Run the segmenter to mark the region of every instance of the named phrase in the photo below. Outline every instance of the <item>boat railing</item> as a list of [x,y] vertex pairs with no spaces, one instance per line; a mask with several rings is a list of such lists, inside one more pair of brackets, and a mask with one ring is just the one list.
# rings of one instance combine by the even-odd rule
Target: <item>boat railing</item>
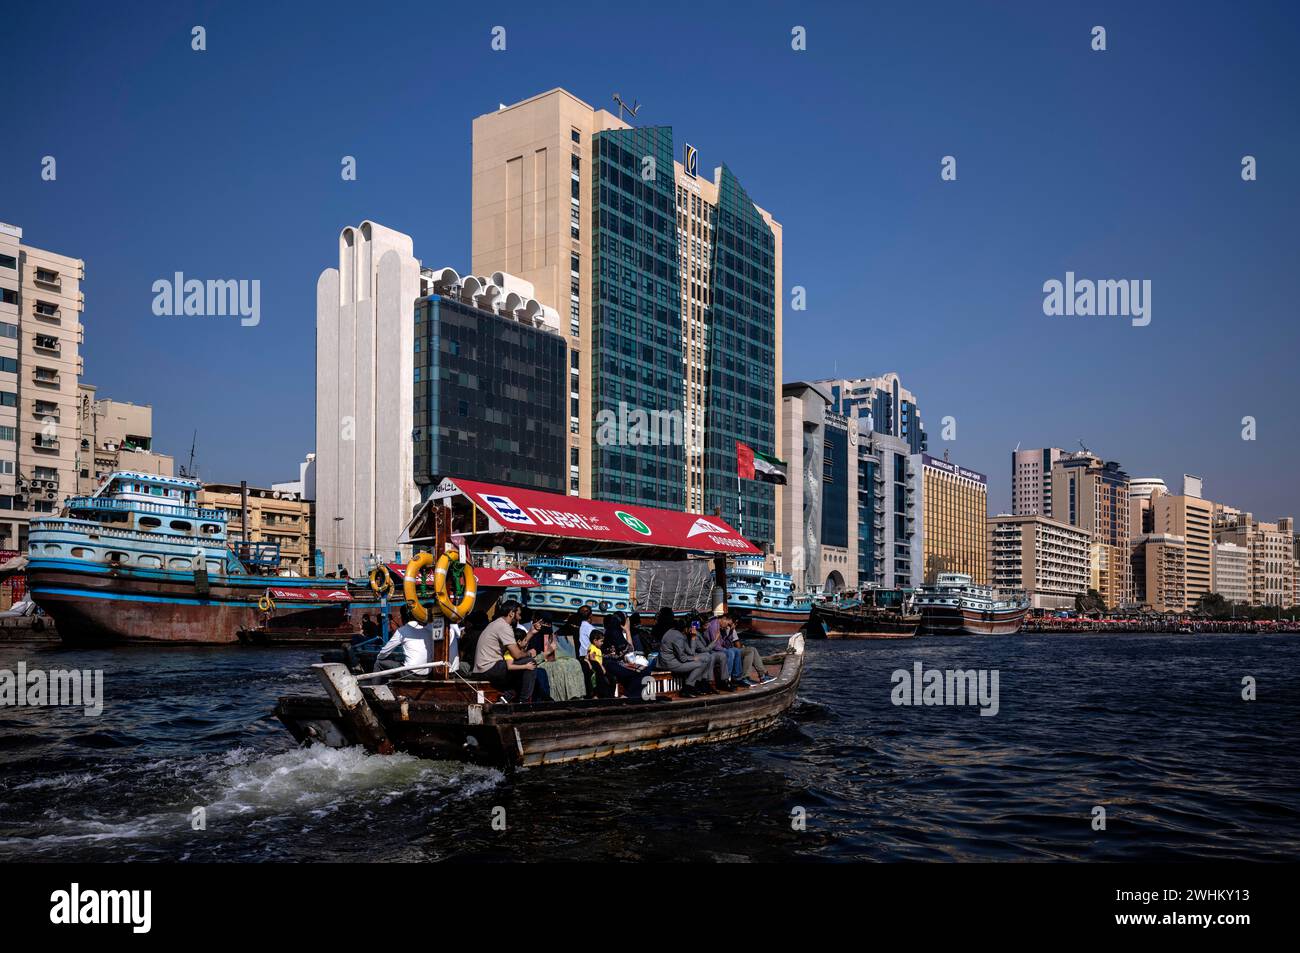
[[227,519],[226,514],[220,509],[197,508],[176,504],[165,504],[100,497],[70,497],[66,503],[68,510],[137,511],[225,523]]

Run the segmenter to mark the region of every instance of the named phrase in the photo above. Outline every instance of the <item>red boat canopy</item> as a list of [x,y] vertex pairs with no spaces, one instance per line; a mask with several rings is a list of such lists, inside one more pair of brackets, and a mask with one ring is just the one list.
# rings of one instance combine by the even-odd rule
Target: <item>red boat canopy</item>
[[590,500],[579,497],[449,478],[443,480],[430,498],[418,510],[402,534],[401,543],[430,542],[433,538],[430,508],[450,504],[452,511],[452,533],[466,537],[473,548],[497,546],[516,551],[664,560],[683,559],[690,555],[761,555],[761,551],[717,517],[632,505]]
[[352,600],[351,594],[345,589],[287,588],[280,588],[268,587],[267,594],[275,601],[347,602]]
[[[474,566],[474,574],[479,588],[489,588],[493,587],[504,588],[516,587],[521,588],[531,588],[539,585],[538,581],[521,569],[497,569],[481,566]],[[406,567],[399,563],[389,563],[388,567],[396,582],[400,583],[404,576]]]

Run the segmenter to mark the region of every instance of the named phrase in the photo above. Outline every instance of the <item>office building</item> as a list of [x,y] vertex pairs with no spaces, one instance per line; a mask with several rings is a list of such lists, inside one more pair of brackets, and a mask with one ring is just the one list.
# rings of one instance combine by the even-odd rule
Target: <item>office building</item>
[[1212,591],[1213,581],[1214,533],[1213,528],[1213,504],[1196,496],[1156,493],[1150,500],[1152,508],[1152,533],[1179,537],[1185,541],[1185,569],[1186,577],[1183,588],[1186,601],[1182,608],[1190,611],[1196,608],[1202,597]]
[[1294,525],[1291,517],[1272,522],[1258,521],[1251,513],[1216,507],[1217,516],[1214,529],[1215,543],[1232,543],[1247,550],[1249,557],[1250,604],[1254,606],[1274,606],[1285,608],[1293,604],[1295,597],[1295,542]]
[[1051,516],[1052,484],[1051,473],[1053,465],[1065,452],[1057,447],[1025,450],[1012,450],[1011,503],[1013,515],[1034,515]]
[[842,379],[828,379],[817,382],[830,396],[833,410],[858,422],[859,430],[899,438],[907,445],[909,454],[925,453],[928,449],[928,439],[915,395],[901,385],[899,374],[891,372],[877,377]]
[[1154,496],[1169,493],[1168,488],[1162,479],[1151,477],[1145,478],[1131,478],[1129,486],[1129,514],[1130,538],[1155,532],[1154,521],[1155,515],[1152,501]]
[[420,499],[414,476],[414,308],[420,292],[420,267],[410,237],[369,221],[342,229],[338,245],[339,267],[323,270],[317,284],[316,465],[318,535],[327,572],[342,566],[355,576],[363,572],[367,558],[391,558],[397,539]]
[[984,474],[921,453],[910,457],[911,478],[915,506],[921,511],[921,529],[912,539],[912,577],[931,584],[943,572],[967,573],[979,585],[990,585],[987,537],[987,479]]
[[302,499],[314,501],[316,497],[316,453],[308,453],[299,465],[299,477],[295,480],[273,483],[272,490],[284,493],[295,493]]
[[[713,513],[717,510],[755,542],[781,552],[775,486],[751,480],[736,486],[736,440],[780,458],[782,279],[781,225],[753,202],[729,167],[719,166],[711,179],[699,176],[696,148],[675,142],[669,126],[635,127],[607,111],[593,108],[566,91],[556,89],[476,118],[473,125],[472,264],[476,273],[510,272],[533,284],[539,300],[568,303],[562,329],[577,355],[572,375],[569,453],[577,462],[577,482],[569,491],[597,498]],[[634,412],[669,420],[680,438],[665,445],[598,439],[601,422]]]
[[530,283],[499,273],[486,284],[447,268],[425,273],[424,292],[415,307],[415,479],[425,497],[444,475],[562,493],[568,485],[568,376],[570,355],[555,312],[534,300]]
[[913,566],[913,550],[920,536],[920,519],[910,446],[903,438],[865,428],[865,421],[858,419],[858,452],[859,458],[858,485],[859,576],[863,583],[890,589],[914,588],[924,581],[918,567]]
[[782,498],[783,567],[792,574],[796,589],[819,589],[830,593],[861,584],[859,572],[859,435],[854,422],[830,409],[831,400],[821,386],[801,381],[783,385],[783,443],[789,455],[789,483]]
[[1227,601],[1249,605],[1251,601],[1250,568],[1250,555],[1247,547],[1232,543],[1223,542],[1215,544],[1215,553],[1213,563],[1213,591]]
[[85,298],[80,288],[85,274],[84,261],[24,244],[22,228],[0,222],[0,550],[26,550],[28,525],[33,517],[58,511],[67,497],[78,493],[78,386],[83,364],[79,352]]
[[1116,462],[1104,462],[1090,452],[1064,454],[1052,465],[1052,518],[1086,530],[1091,534],[1091,562],[1092,586],[1111,609],[1130,604],[1132,599],[1132,580],[1128,491],[1128,476]]
[[1024,515],[1002,515],[988,518],[989,557],[992,586],[1003,592],[1023,590],[1030,599],[1031,609],[1052,610],[1075,610],[1077,597],[1086,593],[1090,582],[1090,534],[1086,531],[1038,514]]
[[1185,558],[1187,549],[1184,538],[1176,535],[1153,533],[1131,539],[1131,570],[1134,590],[1133,602],[1147,610],[1164,613],[1183,613],[1187,607]]
[[83,496],[93,493],[101,480],[117,470],[167,476],[174,476],[174,459],[169,455],[155,452],[153,447],[152,424],[152,407],[98,397],[94,385],[80,384],[79,389],[78,418],[78,493]]

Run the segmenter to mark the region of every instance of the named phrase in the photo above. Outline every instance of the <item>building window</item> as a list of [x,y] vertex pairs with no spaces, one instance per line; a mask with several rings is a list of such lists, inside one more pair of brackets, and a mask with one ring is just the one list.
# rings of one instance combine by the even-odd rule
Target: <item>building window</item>
[[17,394],[13,392],[0,391],[0,406],[17,407]]
[[0,372],[13,373],[17,374],[18,368],[17,359],[8,357],[0,357]]
[[0,460],[0,475],[12,475],[14,472],[14,462],[11,460]]
[[0,288],[0,303],[11,304],[16,305],[18,301],[17,292],[11,289],[4,288]]
[[15,257],[7,255],[0,254],[0,267],[12,269],[16,269],[17,261]]
[[581,141],[579,130],[575,128],[571,128],[571,140],[576,143],[580,143]]
[[0,441],[7,442],[16,442],[16,429],[11,426],[0,426]]
[[17,339],[19,335],[19,330],[17,325],[12,324],[5,322],[0,322],[0,338]]

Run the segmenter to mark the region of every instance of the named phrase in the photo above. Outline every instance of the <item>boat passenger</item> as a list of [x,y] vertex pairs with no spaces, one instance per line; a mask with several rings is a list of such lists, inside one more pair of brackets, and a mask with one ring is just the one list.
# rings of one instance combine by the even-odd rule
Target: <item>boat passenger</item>
[[597,627],[591,622],[592,610],[589,605],[584,605],[577,610],[579,629],[578,655],[581,659],[587,657],[591,633]]
[[701,630],[701,623],[698,617],[693,617],[689,624],[690,638],[690,646],[694,654],[709,659],[710,665],[707,677],[713,679],[714,687],[722,691],[734,691],[735,687],[731,682],[729,675],[729,663],[727,654],[720,649],[713,649],[711,641]]
[[518,703],[530,704],[535,700],[537,663],[517,646],[515,627],[521,615],[521,606],[516,600],[508,599],[500,605],[496,618],[482,631],[475,648],[474,675],[488,679],[497,689],[514,690]]
[[676,628],[676,621],[672,608],[663,605],[657,613],[655,622],[650,634],[651,645],[648,647],[653,651],[657,651],[663,636],[670,630]]
[[644,657],[637,657],[627,631],[628,620],[624,613],[615,611],[605,616],[605,653],[604,667],[605,673],[622,687],[626,696],[640,699],[644,680],[648,672]]
[[605,698],[613,697],[614,693],[612,683],[605,669],[603,651],[602,647],[605,641],[605,634],[598,629],[591,633],[587,659],[592,675],[595,693],[598,697]]
[[[433,656],[432,633],[426,626],[416,621],[408,606],[401,605],[402,625],[393,632],[380,650],[376,659],[375,671],[384,671],[427,662]],[[427,676],[431,670],[425,667],[408,673],[419,676]],[[396,626],[397,614],[390,614],[390,630]],[[399,648],[403,657],[399,660],[396,654]]]
[[586,690],[584,670],[574,655],[572,639],[553,632],[548,624],[544,623],[542,635],[543,641],[540,654],[542,671],[548,679],[547,691],[553,701],[565,701],[586,696]]
[[691,648],[689,638],[681,631],[674,627],[665,632],[660,642],[660,649],[657,663],[660,668],[676,675],[682,682],[682,696],[689,697],[711,693],[706,687],[711,661],[707,656],[701,658]]
[[705,630],[705,635],[710,651],[720,651],[726,654],[728,678],[735,683],[741,682],[742,673],[742,652],[736,644],[735,625],[726,609],[719,605]]

